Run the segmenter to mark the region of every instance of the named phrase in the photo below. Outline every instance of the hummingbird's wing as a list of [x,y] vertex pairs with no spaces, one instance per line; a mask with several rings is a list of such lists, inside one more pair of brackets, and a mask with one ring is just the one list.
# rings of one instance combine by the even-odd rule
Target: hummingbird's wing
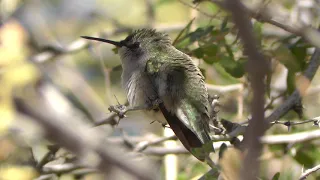
[[199,69],[192,61],[190,57],[178,51],[179,52],[178,56],[163,57],[161,56],[150,59],[147,64],[146,70],[154,79],[154,84],[158,90],[158,94],[163,103],[159,106],[168,123],[179,139],[182,143],[194,156],[203,161],[205,156],[203,152],[203,146],[206,145],[209,147],[209,151],[213,151],[211,140],[209,134],[209,119],[208,110],[209,106],[207,90],[204,83],[204,79]]

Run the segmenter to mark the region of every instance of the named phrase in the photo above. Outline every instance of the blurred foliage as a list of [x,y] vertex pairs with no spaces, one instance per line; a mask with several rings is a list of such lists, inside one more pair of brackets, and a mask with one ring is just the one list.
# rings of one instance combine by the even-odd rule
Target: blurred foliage
[[0,52],[0,66],[2,71],[0,81],[1,86],[0,93],[0,115],[1,119],[0,128],[0,136],[4,134],[10,122],[14,117],[14,109],[11,102],[12,94],[13,90],[14,90],[32,82],[38,76],[36,68],[27,61],[26,60],[27,53],[26,50],[26,35],[23,29],[19,23],[15,21],[13,21],[2,26],[0,30],[1,45]]
[[0,171],[0,179],[5,180],[14,180],[12,179],[21,180],[28,180],[33,179],[37,177],[37,174],[35,170],[30,167],[26,167],[12,166],[13,167],[9,167],[1,168]]

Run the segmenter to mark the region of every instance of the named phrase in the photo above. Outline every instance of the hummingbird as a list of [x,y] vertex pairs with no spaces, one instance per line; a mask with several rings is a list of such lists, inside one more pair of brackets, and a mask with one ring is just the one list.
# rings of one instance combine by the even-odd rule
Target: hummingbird
[[174,132],[177,137],[188,151],[201,161],[208,160],[208,154],[214,151],[212,141],[209,135],[210,131],[209,124],[210,118],[209,114],[210,110],[210,106],[208,98],[208,93],[205,85],[204,78],[199,68],[196,66],[191,57],[177,49],[173,46],[170,38],[167,33],[158,32],[153,29],[139,29],[132,33],[123,40],[119,41],[114,41],[100,38],[85,36],[80,36],[83,38],[111,44],[118,47],[118,52],[120,56],[122,68],[122,83],[123,87],[126,91],[129,107],[120,112],[122,115],[129,110],[151,110],[159,108],[170,127]]

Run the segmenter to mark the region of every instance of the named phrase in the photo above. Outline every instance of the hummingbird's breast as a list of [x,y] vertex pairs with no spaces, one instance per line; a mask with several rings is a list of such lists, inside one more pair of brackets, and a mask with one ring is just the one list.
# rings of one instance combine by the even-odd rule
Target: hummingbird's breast
[[123,71],[122,78],[122,84],[126,91],[128,101],[131,106],[144,106],[149,107],[147,106],[152,106],[153,102],[158,99],[158,96],[157,91],[152,82],[149,76],[145,73],[137,70],[130,74],[129,74],[125,71]]

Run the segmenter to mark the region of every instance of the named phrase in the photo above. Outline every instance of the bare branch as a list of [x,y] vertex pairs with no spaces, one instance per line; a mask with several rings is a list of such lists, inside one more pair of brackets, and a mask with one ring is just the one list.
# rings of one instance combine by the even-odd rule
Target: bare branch
[[94,126],[100,126],[106,124],[112,124],[114,121],[115,117],[119,116],[115,113],[113,112],[112,112],[108,114],[107,117],[94,123]]
[[[244,6],[243,8],[244,12],[250,16],[250,17],[255,19],[263,23],[268,23],[284,30],[295,35],[303,37],[304,39],[314,46],[318,48],[320,48],[320,34],[315,28],[307,26],[303,24],[296,24],[295,27],[288,25],[283,22],[281,23],[272,19],[269,14],[267,14],[260,10],[260,11],[248,8],[249,7]],[[212,2],[224,9],[227,9],[226,2],[219,0],[206,0]],[[196,0],[197,2],[201,2],[201,0]]]
[[[243,8],[246,13],[247,14],[258,21],[265,23],[271,24],[286,31],[299,36],[303,36],[303,32],[299,29],[293,27],[289,25],[284,24],[274,20],[270,17],[269,16],[262,13],[262,11],[258,11],[249,8],[245,6]],[[210,1],[225,9],[226,9],[226,3],[220,0],[207,0]]]
[[297,122],[293,121],[276,121],[270,123],[272,124],[282,124],[286,126],[292,126],[299,125],[303,124],[312,123],[315,125],[319,125],[319,117],[316,118],[303,121],[295,121]]
[[50,147],[49,146],[49,150],[43,157],[36,166],[36,170],[37,169],[40,171],[42,171],[43,166],[52,160],[53,157],[59,149],[59,146],[55,145],[54,145]]
[[207,13],[203,11],[201,11],[201,9],[195,6],[193,6],[187,3],[182,0],[178,0],[180,3],[197,11],[206,16],[210,18],[215,18],[216,16],[217,15],[212,15]]
[[148,148],[142,152],[148,155],[160,156],[164,156],[168,154],[190,154],[190,152],[189,151],[184,148],[186,147],[180,146],[173,148],[156,147],[152,147]]
[[[23,114],[27,115],[44,128],[46,137],[51,140],[68,149],[83,158],[90,157],[91,160],[89,164],[99,168],[100,172],[106,173],[110,170],[110,166],[115,166],[125,171],[139,179],[149,180],[154,179],[154,175],[146,170],[142,167],[143,163],[141,161],[138,166],[128,159],[127,159],[115,149],[115,145],[107,145],[107,142],[98,142],[102,140],[99,136],[100,133],[96,131],[95,133],[91,132],[90,135],[82,132],[89,128],[78,119],[76,125],[70,127],[71,119],[68,120],[68,124],[63,120],[66,116],[60,111],[55,111],[52,106],[50,106],[52,100],[47,92],[44,83],[39,87],[40,93],[38,96],[38,100],[30,101],[21,97],[15,97],[15,103],[18,110]],[[75,121],[76,117],[71,121]]]
[[[141,152],[148,155],[163,156],[169,154],[189,154],[191,153],[182,146],[180,146],[173,148],[155,147],[149,147],[143,151]],[[213,145],[215,150],[221,149],[220,148],[223,143],[227,145],[227,146],[231,146],[230,142],[222,141],[221,142],[217,142],[213,143]]]
[[214,178],[215,179],[219,179],[216,177],[219,177],[220,173],[221,172],[216,169],[210,169],[210,170],[198,179],[199,180],[206,180]]
[[225,93],[234,91],[238,91],[242,89],[243,88],[243,84],[238,83],[240,84],[235,84],[223,86],[218,85],[206,84],[206,86],[209,92],[210,91],[221,93]]
[[177,139],[176,135],[171,135],[173,136],[163,137],[150,141],[144,141],[140,142],[135,146],[134,151],[138,152],[142,152],[144,150],[148,147],[154,145],[159,144],[165,141],[170,140],[177,140]]
[[315,172],[319,170],[320,169],[320,165],[318,165],[310,169],[308,169],[302,173],[302,174],[299,179],[300,180],[305,180],[310,174]]
[[265,92],[264,85],[264,79],[266,75],[268,65],[264,57],[260,51],[258,46],[257,41],[254,36],[252,25],[249,18],[248,13],[244,5],[240,1],[236,0],[226,0],[225,2],[227,10],[231,12],[235,24],[239,30],[239,37],[241,38],[244,48],[244,52],[248,57],[248,73],[250,77],[251,84],[253,91],[253,98],[251,106],[252,115],[252,119],[249,124],[244,136],[244,146],[248,151],[248,152],[244,159],[240,175],[242,175],[240,179],[244,179],[249,180],[254,179],[258,176],[259,170],[259,165],[258,157],[260,156],[262,149],[262,145],[259,141],[259,138],[263,135],[267,128],[267,124],[264,118],[264,96]]
[[[297,104],[301,99],[301,97],[300,93],[298,89],[296,89],[289,97],[286,101],[272,112],[272,114],[267,117],[266,120],[270,122],[274,121],[279,119],[284,115],[290,110],[291,110],[293,106]],[[313,54],[310,60],[308,67],[303,75],[311,82],[320,64],[320,49],[317,48]]]
[[46,174],[50,174],[52,173],[57,174],[61,174],[70,172],[81,168],[83,168],[85,167],[81,165],[77,165],[72,163],[67,163],[65,164],[51,165],[47,165],[43,167],[43,173]]
[[320,130],[315,130],[313,131],[309,131],[297,133],[292,134],[280,135],[273,135],[265,136],[261,138],[261,142],[265,144],[277,144],[292,143],[296,143],[308,141],[316,139],[320,137]]

